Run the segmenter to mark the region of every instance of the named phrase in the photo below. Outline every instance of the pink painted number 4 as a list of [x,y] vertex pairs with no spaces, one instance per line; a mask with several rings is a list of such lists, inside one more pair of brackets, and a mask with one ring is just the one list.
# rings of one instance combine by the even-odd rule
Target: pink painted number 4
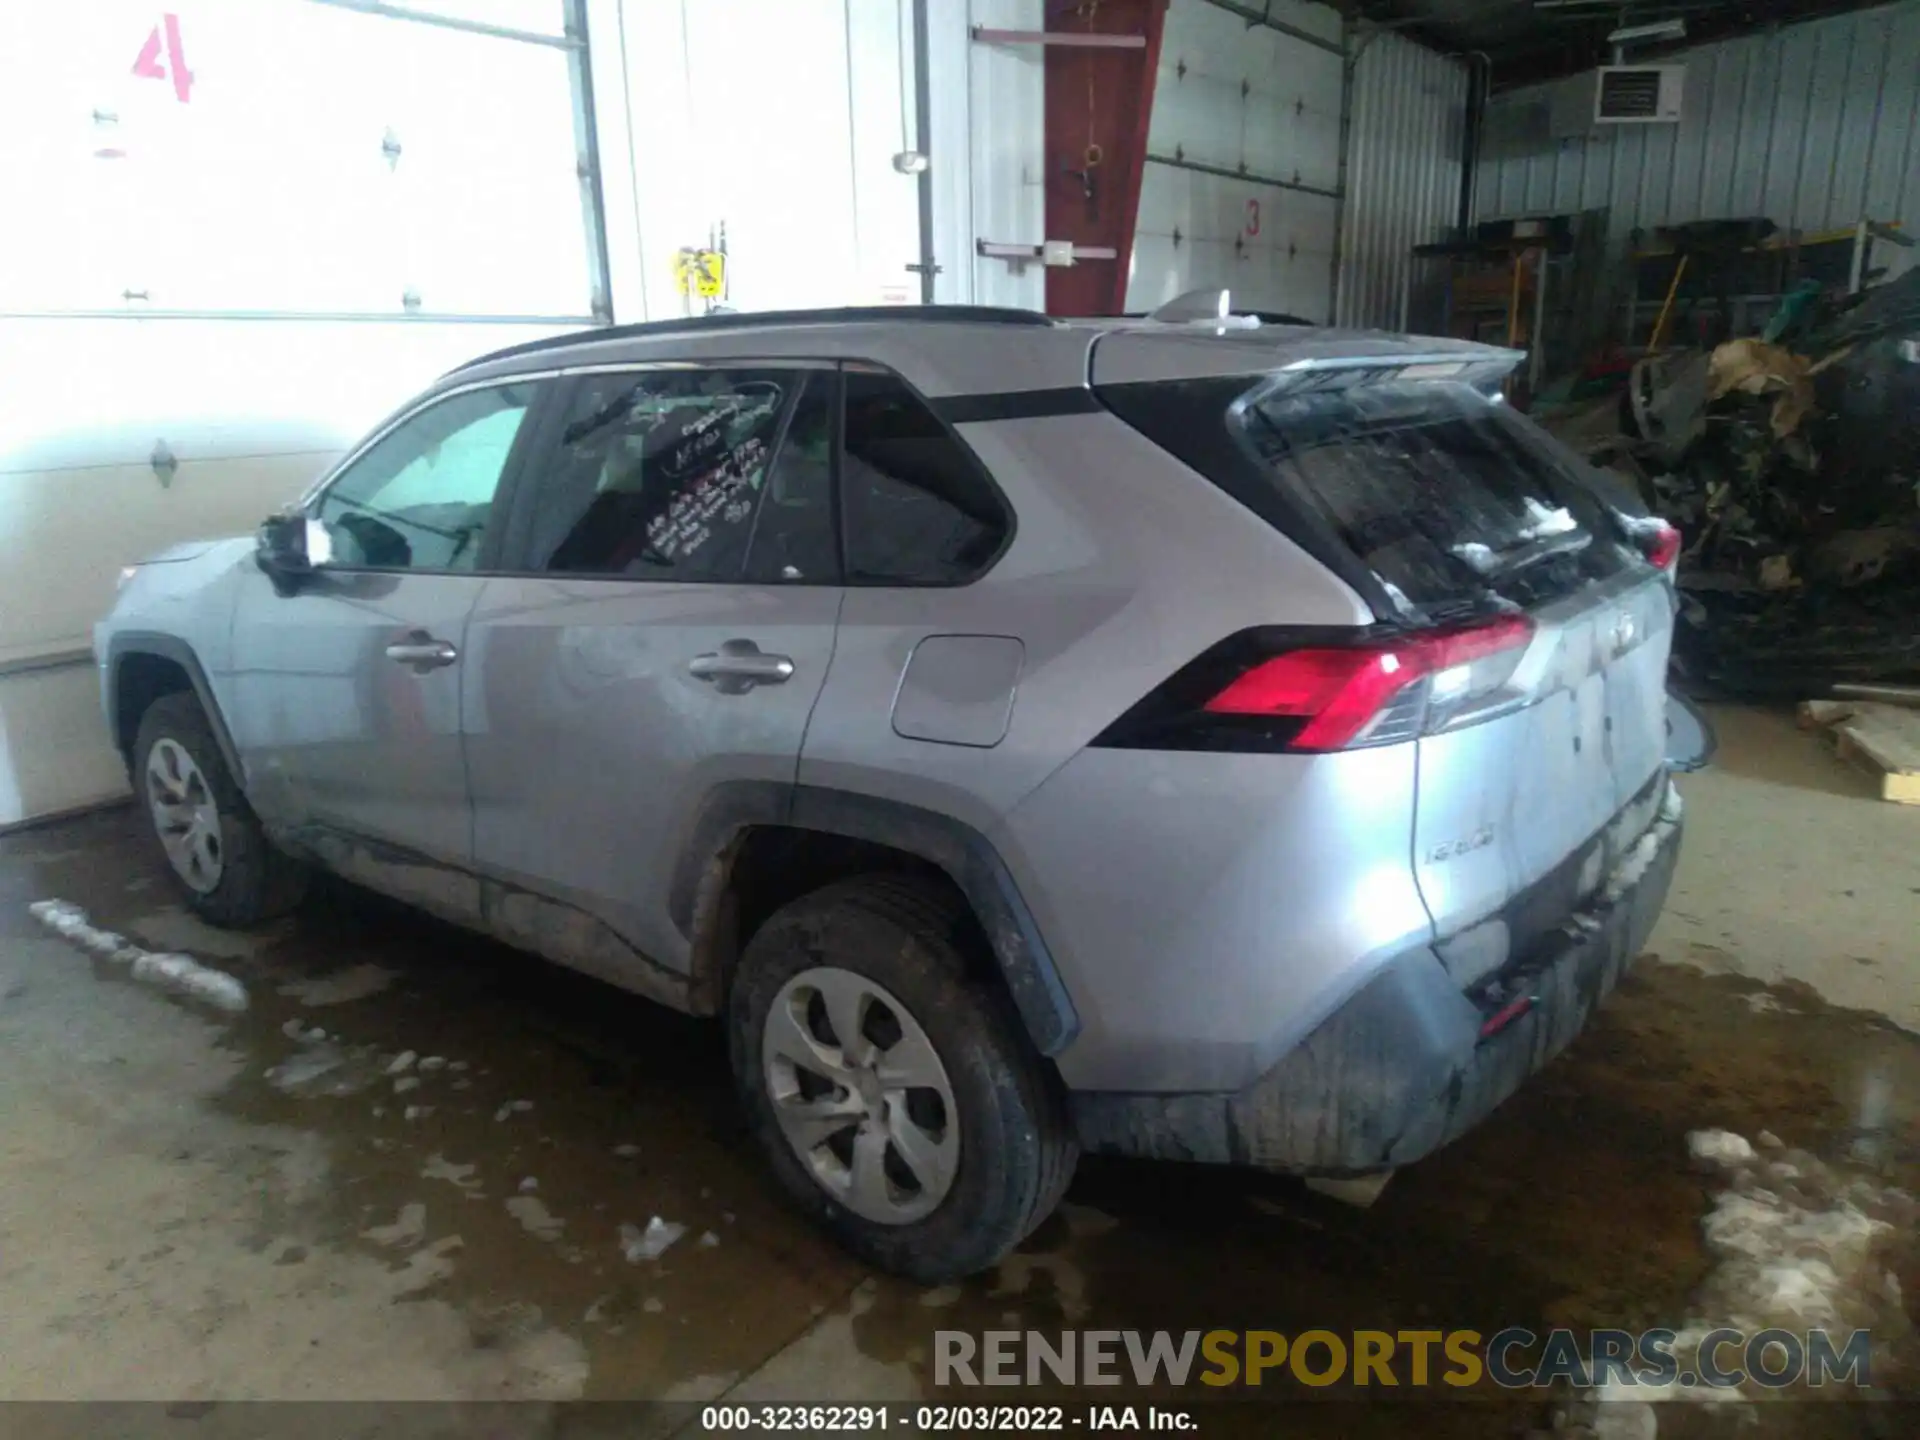
[[[186,65],[178,15],[166,12],[161,24],[154,27],[144,43],[132,68],[132,74],[143,78],[171,79],[177,100],[183,104],[188,102],[194,77]],[[164,44],[165,62],[161,59]]]

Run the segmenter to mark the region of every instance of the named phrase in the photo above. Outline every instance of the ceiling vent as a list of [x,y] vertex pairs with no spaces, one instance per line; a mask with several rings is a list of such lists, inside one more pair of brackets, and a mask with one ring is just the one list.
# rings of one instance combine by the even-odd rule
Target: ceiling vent
[[1609,66],[1597,71],[1594,119],[1598,124],[1675,123],[1681,119],[1685,66]]

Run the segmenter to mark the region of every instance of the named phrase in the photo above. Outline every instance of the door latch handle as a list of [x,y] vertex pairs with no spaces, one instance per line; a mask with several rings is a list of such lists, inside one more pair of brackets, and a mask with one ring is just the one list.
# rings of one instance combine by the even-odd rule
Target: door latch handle
[[409,667],[419,674],[454,664],[458,658],[458,650],[451,643],[435,639],[424,632],[415,632],[402,640],[385,646],[385,656],[391,660]]
[[789,656],[761,652],[751,640],[735,639],[724,642],[718,651],[695,656],[688,663],[688,672],[696,678],[714,684],[722,693],[733,694],[743,693],[757,685],[783,683],[792,677],[796,667]]

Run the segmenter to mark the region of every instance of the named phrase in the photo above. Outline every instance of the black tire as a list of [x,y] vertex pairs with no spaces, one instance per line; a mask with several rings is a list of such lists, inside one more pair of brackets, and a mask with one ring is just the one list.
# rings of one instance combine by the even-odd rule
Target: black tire
[[162,856],[168,873],[188,905],[204,920],[226,928],[253,926],[294,909],[304,894],[309,876],[308,868],[272,845],[227,766],[211,726],[195,694],[183,691],[164,695],[151,704],[141,718],[132,755],[132,775],[137,804],[159,849],[159,836],[145,788],[148,759],[156,743],[170,739],[184,749],[205,778],[219,816],[222,864],[218,884],[204,892],[194,890]]
[[[956,898],[916,879],[868,875],[834,884],[782,907],[752,936],[742,955],[731,989],[728,1020],[732,1066],[751,1129],[788,1195],[846,1249],[878,1269],[926,1284],[946,1283],[990,1267],[1021,1242],[1056,1207],[1072,1176],[1079,1151],[1059,1081],[1033,1049],[1008,998],[996,983],[970,975],[965,955],[971,922]],[[960,1138],[958,1169],[946,1198],[926,1218],[897,1226],[869,1220],[844,1207],[817,1182],[787,1141],[775,1117],[763,1069],[762,1038],[769,1009],[788,979],[824,963],[861,974],[897,996],[928,1035],[953,1087]]]

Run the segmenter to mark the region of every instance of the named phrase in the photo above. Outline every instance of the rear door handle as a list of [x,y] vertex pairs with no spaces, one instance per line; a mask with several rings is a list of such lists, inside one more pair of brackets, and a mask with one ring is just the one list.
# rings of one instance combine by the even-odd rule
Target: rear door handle
[[415,631],[402,640],[389,644],[385,649],[386,658],[407,666],[419,674],[454,664],[458,658],[458,652],[454,644],[434,638],[422,631]]
[[792,677],[796,667],[789,656],[761,652],[752,640],[732,639],[723,643],[718,651],[695,656],[688,663],[688,672],[696,678],[714,684],[722,693],[733,694],[743,693],[757,685],[783,683]]

